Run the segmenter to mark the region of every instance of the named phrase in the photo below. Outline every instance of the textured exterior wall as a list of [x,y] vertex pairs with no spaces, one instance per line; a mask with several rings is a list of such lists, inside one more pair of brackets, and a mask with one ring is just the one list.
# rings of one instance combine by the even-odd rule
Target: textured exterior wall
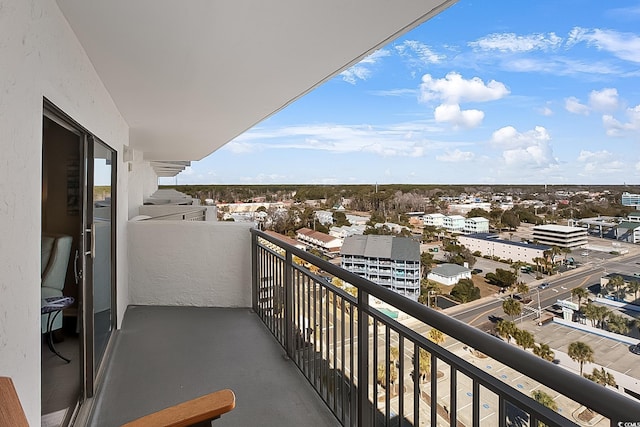
[[[0,0],[0,137],[0,272],[0,375],[12,377],[30,424],[34,426],[40,425],[40,358],[41,346],[40,323],[40,256],[43,97],[47,98],[116,150],[121,151],[123,144],[128,144],[128,128],[69,26],[53,0]],[[126,307],[126,254],[123,249],[118,260],[120,316]],[[127,175],[120,173],[117,190],[124,196],[118,213],[126,217]],[[125,247],[124,222],[120,222],[117,232],[120,246]],[[123,170],[122,164],[118,164],[118,169]]]
[[251,303],[251,241],[250,230],[252,224],[243,223],[221,222],[149,221],[132,221],[128,223],[128,236],[130,264],[129,272],[130,294],[131,304],[152,305],[181,305],[215,307],[249,307]]

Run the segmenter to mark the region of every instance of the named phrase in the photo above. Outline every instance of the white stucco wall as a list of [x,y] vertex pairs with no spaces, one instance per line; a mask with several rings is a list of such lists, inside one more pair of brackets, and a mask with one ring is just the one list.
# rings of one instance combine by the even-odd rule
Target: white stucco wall
[[[118,152],[128,141],[129,130],[66,21],[53,0],[0,0],[0,129],[0,269],[0,375],[12,377],[31,426],[40,425],[40,358],[41,346],[40,323],[40,246],[42,125],[43,97],[47,98]],[[118,298],[120,319],[125,308],[128,296],[125,251],[121,249],[118,261]],[[127,175],[120,172],[117,191],[121,197],[118,214],[125,219],[127,215]],[[125,248],[125,222],[116,225],[119,247]],[[125,170],[120,161],[118,171]]]
[[152,195],[158,188],[157,181],[158,179],[149,162],[143,160],[143,153],[137,150],[131,150],[130,154],[131,160],[125,164],[125,173],[128,177],[129,184],[128,199],[128,214],[127,219],[130,219],[139,214],[138,211],[139,206],[142,205],[144,199]]
[[250,229],[253,224],[243,223],[223,222],[149,221],[132,221],[128,223],[128,238],[130,263],[129,274],[129,287],[131,304],[152,305],[183,305],[221,307],[249,307],[251,303],[251,242]]

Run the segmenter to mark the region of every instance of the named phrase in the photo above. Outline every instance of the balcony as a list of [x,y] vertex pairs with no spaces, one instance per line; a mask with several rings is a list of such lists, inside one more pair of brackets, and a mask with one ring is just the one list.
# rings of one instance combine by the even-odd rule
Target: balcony
[[[181,224],[184,242],[171,230],[172,252],[141,256],[147,249],[129,245],[133,256],[145,260],[132,266],[131,294],[134,303],[152,306],[130,306],[115,341],[96,403],[91,426],[111,426],[193,397],[223,388],[232,388],[237,396],[237,408],[219,421],[224,425],[286,425],[431,425],[496,426],[521,425],[578,426],[573,414],[586,406],[598,414],[599,426],[640,419],[639,403],[443,314],[427,308],[257,230],[231,224],[198,222]],[[554,395],[563,412],[556,412],[543,406],[511,384],[503,381],[498,372],[487,372],[478,365],[490,363],[521,378],[521,382]],[[191,271],[167,260],[185,242],[190,244],[188,252],[197,252],[210,261],[207,268],[223,276],[222,281],[211,275]],[[358,287],[356,297],[293,261],[294,256],[318,267],[320,271]],[[130,231],[135,242],[142,234],[163,235],[177,224],[163,231],[163,225],[135,224]],[[170,269],[156,273],[153,286],[139,284],[136,270]],[[415,331],[424,327],[442,332],[446,341],[438,343]],[[249,308],[187,307],[183,305],[224,306],[244,306]],[[166,282],[172,282],[174,297],[170,297]],[[372,296],[383,305],[369,303]]]

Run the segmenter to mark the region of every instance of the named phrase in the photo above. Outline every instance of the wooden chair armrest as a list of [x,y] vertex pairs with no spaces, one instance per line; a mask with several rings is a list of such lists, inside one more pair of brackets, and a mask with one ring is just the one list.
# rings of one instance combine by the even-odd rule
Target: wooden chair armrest
[[27,419],[11,378],[7,377],[0,377],[0,426],[29,427]]
[[123,425],[122,427],[188,427],[200,423],[212,420],[234,409],[235,405],[235,395],[230,389],[224,389],[179,404],[139,418]]

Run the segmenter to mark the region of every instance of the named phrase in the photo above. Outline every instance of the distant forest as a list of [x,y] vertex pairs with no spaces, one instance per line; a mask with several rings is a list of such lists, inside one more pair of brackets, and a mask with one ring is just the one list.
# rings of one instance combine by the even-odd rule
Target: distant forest
[[[464,194],[481,197],[490,202],[492,196],[513,196],[514,200],[538,200],[548,206],[560,200],[568,200],[553,214],[563,218],[582,218],[601,215],[612,216],[624,216],[635,209],[621,205],[621,196],[622,192],[640,193],[640,186],[606,185],[428,185],[393,184],[379,185],[290,185],[181,185],[161,186],[161,188],[172,188],[201,200],[211,199],[218,203],[251,202],[257,200],[271,202],[292,200],[299,203],[309,200],[323,200],[322,207],[329,208],[339,204],[345,199],[350,200],[347,209],[352,211],[379,212],[385,217],[415,211],[435,212],[446,208],[446,202],[441,201],[441,197],[454,197]],[[600,193],[599,197],[593,200],[583,194],[576,193],[585,192]],[[546,208],[535,212],[545,214]]]

